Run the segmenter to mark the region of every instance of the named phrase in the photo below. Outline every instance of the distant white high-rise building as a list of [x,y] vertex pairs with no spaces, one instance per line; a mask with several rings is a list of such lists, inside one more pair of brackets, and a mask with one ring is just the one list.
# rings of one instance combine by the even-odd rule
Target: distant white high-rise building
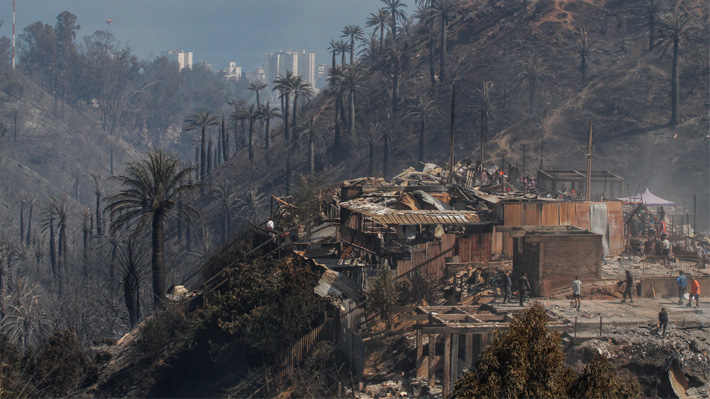
[[237,66],[236,62],[229,62],[229,63],[228,67],[224,70],[223,69],[225,79],[230,80],[238,80],[241,78],[242,72],[242,68],[238,66]]
[[298,70],[301,77],[314,88],[316,88],[316,77],[317,69],[316,64],[315,53],[303,50],[299,54],[299,58],[298,60],[299,66]]
[[193,52],[186,52],[182,50],[176,50],[163,51],[162,56],[169,58],[177,62],[180,70],[187,68],[192,69],[193,65]]
[[280,51],[267,55],[265,65],[265,81],[269,86],[270,91],[273,87],[273,81],[277,79],[280,75],[285,75],[287,71],[299,76],[313,87],[316,88],[316,72],[315,53],[306,51],[299,51],[295,50],[291,51]]

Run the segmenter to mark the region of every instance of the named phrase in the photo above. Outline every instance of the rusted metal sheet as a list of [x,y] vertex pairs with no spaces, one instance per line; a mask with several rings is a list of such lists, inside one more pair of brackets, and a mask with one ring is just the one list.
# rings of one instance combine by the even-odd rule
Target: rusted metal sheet
[[559,207],[562,203],[542,203],[541,220],[541,225],[552,226],[560,224],[559,217]]
[[522,219],[523,209],[523,204],[504,204],[504,226],[513,226],[515,227],[523,225]]
[[624,230],[624,221],[623,217],[622,202],[607,202],[608,222],[608,234],[610,255],[616,256],[622,253],[625,247]]
[[591,226],[590,219],[590,208],[588,202],[579,202],[575,203],[576,207],[575,212],[576,220],[570,224],[577,226],[584,230],[590,230]]
[[522,225],[542,225],[542,208],[543,204],[539,203],[525,203],[524,206],[524,212],[523,221]]
[[462,262],[486,262],[491,260],[491,249],[492,233],[486,233],[484,234],[479,234],[466,237],[460,237],[458,241],[458,254]]
[[558,207],[559,211],[559,225],[575,225],[576,219],[576,203],[568,202],[560,202]]
[[503,253],[503,233],[498,232],[494,232],[493,234],[492,232],[491,250],[491,254],[494,255],[498,255],[502,253]]

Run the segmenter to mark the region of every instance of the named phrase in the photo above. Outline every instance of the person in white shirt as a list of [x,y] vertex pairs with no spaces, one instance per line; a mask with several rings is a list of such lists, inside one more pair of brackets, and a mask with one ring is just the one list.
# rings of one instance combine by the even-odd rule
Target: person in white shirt
[[581,286],[582,284],[578,276],[575,276],[575,279],[572,284],[574,303],[575,306],[578,311],[580,310],[581,302]]
[[274,223],[271,217],[269,217],[267,222],[266,225],[266,229],[271,231],[272,230],[274,229]]

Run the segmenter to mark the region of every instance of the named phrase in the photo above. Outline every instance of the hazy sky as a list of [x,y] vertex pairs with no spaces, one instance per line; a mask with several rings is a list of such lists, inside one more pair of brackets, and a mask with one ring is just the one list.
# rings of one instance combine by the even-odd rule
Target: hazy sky
[[[16,27],[18,36],[27,25],[37,20],[55,26],[57,14],[66,10],[76,14],[80,28],[78,40],[98,30],[109,30],[121,43],[129,43],[135,54],[142,58],[160,55],[162,50],[181,49],[194,52],[194,62],[208,60],[216,70],[224,68],[229,61],[235,61],[247,71],[263,64],[266,53],[292,49],[316,51],[318,64],[328,63],[327,47],[330,40],[338,38],[343,27],[349,24],[357,24],[363,27],[368,14],[375,11],[383,4],[377,0],[87,0],[16,0]],[[12,37],[12,0],[3,0],[0,4],[0,19],[5,22],[0,29],[0,36]],[[412,13],[413,2],[408,0],[407,12]],[[110,25],[105,22],[109,18],[116,22]]]

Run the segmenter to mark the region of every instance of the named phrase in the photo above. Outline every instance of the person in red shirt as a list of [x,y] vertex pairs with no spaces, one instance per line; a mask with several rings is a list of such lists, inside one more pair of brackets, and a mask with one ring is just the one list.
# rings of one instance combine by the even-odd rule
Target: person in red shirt
[[690,290],[690,297],[689,301],[687,305],[689,308],[692,304],[692,301],[694,297],[696,302],[696,307],[699,307],[699,303],[700,287],[699,282],[693,277],[691,277]]

